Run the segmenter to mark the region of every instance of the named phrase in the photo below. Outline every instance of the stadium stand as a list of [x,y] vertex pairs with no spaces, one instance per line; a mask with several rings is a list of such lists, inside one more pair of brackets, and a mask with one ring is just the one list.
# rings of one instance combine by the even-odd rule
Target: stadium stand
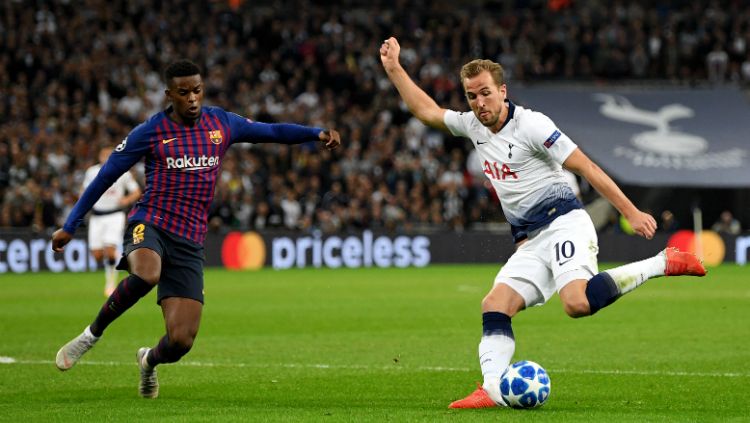
[[378,57],[379,41],[392,34],[403,41],[402,61],[421,86],[446,107],[465,110],[457,74],[461,64],[478,56],[502,62],[511,82],[580,81],[599,83],[609,80],[652,81],[662,84],[747,84],[750,80],[750,9],[742,2],[653,2],[473,1],[456,9],[456,2],[383,2],[343,1],[330,6],[327,2],[87,0],[83,2],[59,1],[4,1],[0,11],[0,226],[42,229],[60,226],[76,199],[85,169],[95,161],[99,146],[118,144],[130,128],[163,106],[163,89],[160,73],[167,62],[186,56],[204,67],[208,102],[264,122],[301,122],[340,129],[345,148],[319,154],[278,145],[234,147],[226,157],[211,219],[213,227],[280,228],[337,232],[375,227],[396,231],[457,230],[490,225],[503,220],[490,187],[468,167],[469,145],[425,128],[404,110],[381,68]]

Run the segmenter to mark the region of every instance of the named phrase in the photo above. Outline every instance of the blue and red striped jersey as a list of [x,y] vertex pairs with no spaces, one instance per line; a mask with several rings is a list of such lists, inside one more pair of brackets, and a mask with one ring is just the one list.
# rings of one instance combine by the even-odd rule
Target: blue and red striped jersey
[[217,107],[203,107],[200,118],[194,126],[184,126],[168,118],[169,109],[156,114],[135,128],[130,133],[115,149],[94,180],[85,191],[72,210],[62,229],[72,234],[96,201],[116,179],[143,158],[145,162],[145,187],[143,195],[130,212],[128,222],[146,222],[174,234],[200,244],[204,241],[207,228],[208,213],[214,196],[214,190],[222,159],[229,146],[237,142],[249,142],[253,143],[272,142],[292,144],[319,140],[321,128],[290,124],[270,124],[255,122]]

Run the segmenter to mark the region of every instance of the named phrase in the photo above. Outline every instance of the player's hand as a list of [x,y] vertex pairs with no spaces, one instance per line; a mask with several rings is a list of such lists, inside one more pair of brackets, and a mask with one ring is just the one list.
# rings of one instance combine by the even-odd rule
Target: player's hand
[[381,61],[386,71],[389,72],[394,69],[400,66],[399,62],[400,46],[398,42],[395,37],[390,37],[383,42],[380,48],[380,55]]
[[333,150],[339,146],[341,142],[340,139],[340,134],[336,130],[332,129],[328,129],[319,133],[319,139],[325,143],[325,147],[329,150]]
[[52,238],[52,247],[53,251],[58,252],[62,252],[64,248],[62,248],[72,240],[73,235],[62,229],[58,229],[53,233]]
[[626,216],[626,218],[630,224],[635,233],[647,239],[652,239],[656,230],[657,226],[655,219],[650,215],[641,211],[637,211],[633,216]]

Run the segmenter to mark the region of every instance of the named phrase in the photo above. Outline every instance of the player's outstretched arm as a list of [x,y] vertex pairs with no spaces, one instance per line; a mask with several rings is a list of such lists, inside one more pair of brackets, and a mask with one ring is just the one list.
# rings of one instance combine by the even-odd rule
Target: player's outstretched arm
[[401,97],[413,115],[423,123],[434,128],[449,132],[444,122],[444,117],[445,109],[439,107],[435,101],[413,82],[407,73],[399,63],[400,46],[396,38],[390,37],[383,42],[380,49],[380,57],[384,68],[389,78],[397,89]]
[[580,149],[576,149],[570,155],[563,164],[565,168],[574,172],[583,177],[603,196],[626,218],[635,232],[644,238],[651,239],[653,236],[657,227],[656,221],[652,216],[637,209],[607,174],[597,165],[586,156]]

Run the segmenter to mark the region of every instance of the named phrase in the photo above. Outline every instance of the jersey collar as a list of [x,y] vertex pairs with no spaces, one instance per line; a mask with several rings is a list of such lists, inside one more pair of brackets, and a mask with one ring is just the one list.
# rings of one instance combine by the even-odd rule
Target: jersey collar
[[516,107],[510,100],[506,100],[508,109],[508,113],[506,119],[501,127],[498,131],[498,133],[507,125],[514,116],[515,107]]
[[[167,107],[163,112],[166,119],[175,124],[180,126],[187,127],[189,127],[180,122],[179,122],[172,120],[169,116],[169,114],[173,111],[173,107],[170,103]],[[201,107],[200,113],[198,118],[196,119],[195,124],[196,125],[200,122],[203,116],[203,107]]]

